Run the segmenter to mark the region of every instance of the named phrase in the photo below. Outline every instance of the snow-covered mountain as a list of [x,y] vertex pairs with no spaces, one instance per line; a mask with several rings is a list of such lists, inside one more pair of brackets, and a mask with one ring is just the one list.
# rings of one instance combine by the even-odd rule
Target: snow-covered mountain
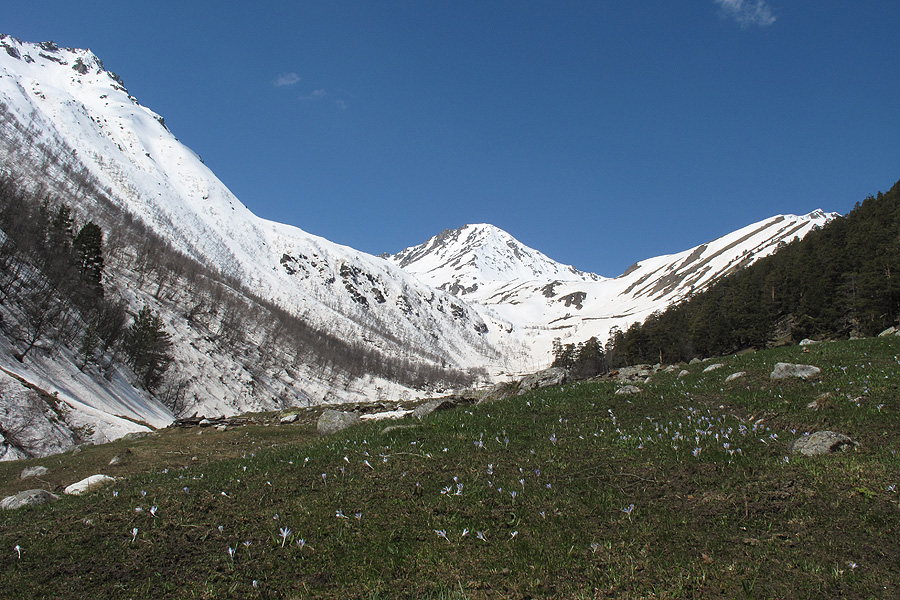
[[490,295],[490,290],[513,281],[600,281],[600,276],[580,271],[571,266],[561,264],[549,258],[542,253],[524,245],[508,233],[487,223],[446,230],[423,244],[384,257],[438,289],[445,290],[455,295],[484,298]]
[[[382,260],[312,235],[294,227],[264,220],[251,213],[192,152],[169,132],[160,116],[137,103],[114,74],[105,71],[100,60],[88,50],[60,49],[48,43],[35,46],[6,37],[1,42],[6,52],[0,52],[0,99],[20,121],[38,121],[47,138],[56,138],[78,153],[80,160],[128,213],[141,220],[184,254],[235,279],[258,294],[317,325],[344,332],[347,336],[364,336],[391,351],[414,354],[425,347],[438,360],[468,365],[479,355],[485,323],[463,303],[448,294],[439,294]],[[432,343],[426,332],[436,326],[447,335],[440,345]],[[372,331],[381,326],[403,343],[391,343]]]
[[[332,337],[362,343],[386,360],[463,370],[505,360],[498,335],[510,325],[482,315],[452,294],[433,289],[385,260],[330,242],[294,227],[264,220],[251,213],[198,158],[167,129],[161,116],[137,103],[116,74],[106,71],[100,59],[88,50],[61,48],[51,42],[33,44],[0,35],[0,169],[32,189],[42,189],[73,204],[82,221],[92,218],[114,232],[121,214],[149,229],[172,247],[210,271],[301,319],[306,327]],[[136,313],[145,302],[161,313],[175,337],[178,362],[188,375],[192,408],[208,415],[278,407],[274,395],[293,396],[300,401],[353,401],[371,396],[377,388],[401,393],[406,386],[372,377],[337,377],[330,371],[299,365],[298,372],[283,378],[277,391],[260,386],[252,365],[241,365],[220,355],[212,363],[201,348],[208,340],[184,325],[183,311],[139,289],[128,273],[120,272],[106,281],[129,300],[129,310]],[[44,369],[29,376],[55,390],[65,387],[58,370]],[[120,214],[115,214],[82,188],[90,179]],[[250,331],[247,337],[259,345],[278,336]],[[84,401],[101,411],[112,409],[92,396]],[[157,407],[147,405],[148,422],[159,423]]]
[[[190,412],[212,415],[278,408],[290,403],[373,399],[377,395],[425,394],[428,387],[390,374],[397,369],[382,368],[376,376],[327,359],[307,362],[308,355],[333,350],[334,340],[346,340],[371,352],[365,360],[461,371],[483,370],[493,377],[547,366],[553,338],[574,343],[595,336],[604,340],[612,327],[626,327],[726,274],[774,251],[779,243],[800,237],[833,216],[818,211],[802,217],[777,216],[682,253],[641,261],[617,278],[606,278],[560,264],[491,225],[472,225],[444,232],[425,243],[392,256],[374,257],[289,226],[261,219],[240,202],[204,164],[166,128],[163,118],[140,104],[90,50],[59,48],[52,41],[34,45],[0,34],[0,173],[11,175],[28,188],[67,200],[82,221],[93,218],[109,233],[125,227],[142,227],[205,270],[201,280],[214,280],[218,288],[202,297],[179,268],[169,278],[165,266],[145,267],[136,248],[118,246],[109,251],[104,285],[126,301],[131,314],[148,305],[161,315],[175,342],[175,354]],[[11,358],[16,341],[2,340],[0,362],[18,380],[55,394],[83,419],[84,427],[106,431],[110,438],[149,425],[165,424],[173,416],[147,393],[130,386],[125,373],[86,373],[77,368],[74,348],[41,354],[22,363]],[[256,329],[242,331],[235,311],[217,305],[222,295],[246,298],[266,316],[251,321]],[[307,345],[300,349],[282,332],[277,309],[304,325]],[[156,283],[148,282],[147,269],[156,270]],[[226,323],[239,333],[225,333]],[[261,301],[277,308],[258,308]]]
[[606,278],[557,263],[519,242],[509,234],[490,225],[471,225],[442,233],[421,245],[404,250],[387,258],[431,285],[460,295],[512,324],[533,352],[533,367],[549,359],[553,340],[558,337],[562,343],[578,343],[593,336],[604,342],[614,327],[622,329],[706,287],[714,281],[774,252],[779,245],[804,236],[814,228],[821,226],[838,215],[817,210],[803,216],[781,215],[756,223],[684,252],[639,261],[618,277]]

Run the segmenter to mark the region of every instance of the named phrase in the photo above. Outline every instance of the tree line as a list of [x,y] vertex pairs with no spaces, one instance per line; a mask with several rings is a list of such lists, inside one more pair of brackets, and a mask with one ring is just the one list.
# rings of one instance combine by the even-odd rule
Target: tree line
[[900,321],[900,181],[887,192],[868,197],[844,217],[837,218],[803,238],[783,245],[777,252],[736,273],[722,278],[706,289],[623,330],[614,330],[603,347],[595,340],[576,345],[556,343],[553,363],[595,374],[629,364],[650,363],[674,363],[700,357],[731,354],[740,350],[798,342],[808,337],[816,339],[875,335]]
[[104,291],[104,232],[92,219],[79,227],[70,205],[55,203],[49,198],[36,198],[10,177],[0,177],[0,297],[14,319],[0,322],[8,336],[19,343],[20,351],[13,356],[22,363],[41,341],[53,349],[62,344],[74,347],[80,357],[82,370],[108,353],[121,351],[144,387],[153,393],[162,383],[162,376],[172,363],[170,336],[157,316],[146,307],[128,324],[126,305],[122,299],[109,297]]

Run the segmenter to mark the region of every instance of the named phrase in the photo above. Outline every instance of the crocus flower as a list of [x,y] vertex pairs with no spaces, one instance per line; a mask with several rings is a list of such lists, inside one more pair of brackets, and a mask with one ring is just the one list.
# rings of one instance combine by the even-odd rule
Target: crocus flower
[[282,543],[282,547],[284,547],[285,542],[287,538],[291,535],[292,531],[289,528],[285,527],[284,528],[280,528],[280,536],[283,538]]

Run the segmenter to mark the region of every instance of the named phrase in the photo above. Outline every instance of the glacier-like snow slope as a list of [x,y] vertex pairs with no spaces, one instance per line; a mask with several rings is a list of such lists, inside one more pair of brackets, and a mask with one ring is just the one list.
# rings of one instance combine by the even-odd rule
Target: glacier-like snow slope
[[553,340],[558,337],[562,343],[578,343],[593,336],[605,343],[612,328],[623,329],[707,286],[715,280],[774,252],[779,245],[803,237],[814,228],[821,226],[838,215],[817,210],[807,215],[779,215],[743,228],[703,245],[678,253],[640,261],[616,278],[605,278],[556,263],[542,254],[523,245],[507,233],[489,225],[469,225],[457,230],[446,231],[423,244],[403,251],[388,258],[430,285],[462,295],[512,323],[532,350],[533,363],[528,368],[536,368],[549,361]]
[[[0,98],[22,122],[39,123],[41,129],[64,141],[104,187],[110,187],[114,199],[185,254],[236,279],[252,291],[319,327],[351,339],[364,339],[388,354],[459,367],[481,366],[498,357],[492,343],[503,323],[486,321],[463,301],[449,294],[434,290],[385,260],[330,242],[290,226],[264,220],[252,214],[196,156],[167,130],[161,117],[138,103],[90,50],[56,48],[52,43],[30,44],[5,36],[0,41]],[[433,332],[440,331],[439,343]]]

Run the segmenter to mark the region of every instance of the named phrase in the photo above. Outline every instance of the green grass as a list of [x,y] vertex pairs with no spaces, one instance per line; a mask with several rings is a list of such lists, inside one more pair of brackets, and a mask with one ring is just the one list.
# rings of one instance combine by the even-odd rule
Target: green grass
[[[367,423],[331,438],[313,438],[310,425],[175,432],[41,460],[59,478],[103,472],[126,476],[104,491],[0,515],[0,597],[9,598],[605,598],[900,597],[900,445],[898,441],[900,340],[877,339],[823,344],[808,349],[785,348],[723,359],[727,367],[704,374],[705,363],[688,367],[690,376],[660,373],[636,395],[616,395],[614,382],[588,382],[540,391],[508,400],[437,413],[417,427],[381,433],[384,423]],[[819,458],[787,457],[791,440],[820,428],[844,432],[863,444],[858,452]],[[771,382],[767,376],[778,361],[811,363],[824,369],[818,382]],[[0,465],[0,484],[9,493],[34,485],[15,480],[24,464]],[[138,459],[127,473],[112,473],[102,464],[127,446]],[[726,375],[746,370],[747,376],[724,384]],[[818,410],[807,406],[821,395]]]

